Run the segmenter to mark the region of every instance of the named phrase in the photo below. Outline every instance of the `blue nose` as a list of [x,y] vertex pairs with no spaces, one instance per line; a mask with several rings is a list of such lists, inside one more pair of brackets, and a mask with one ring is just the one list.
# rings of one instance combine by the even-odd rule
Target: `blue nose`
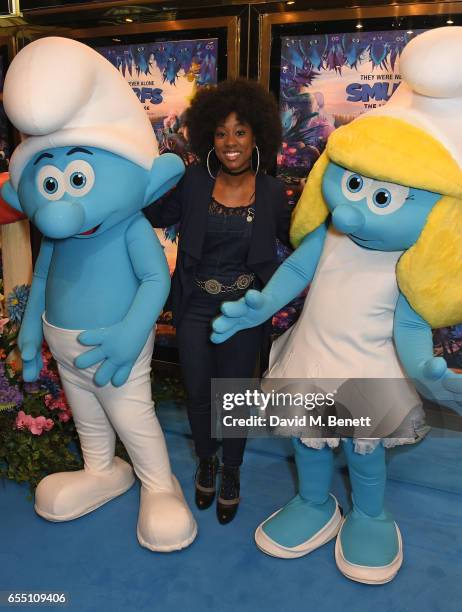
[[33,222],[44,236],[54,239],[61,239],[70,237],[79,233],[84,223],[85,217],[82,206],[78,203],[65,201],[52,201],[39,208],[33,217]]
[[345,234],[351,234],[361,229],[365,223],[365,219],[363,213],[356,208],[350,205],[340,204],[332,211],[332,222],[336,229]]

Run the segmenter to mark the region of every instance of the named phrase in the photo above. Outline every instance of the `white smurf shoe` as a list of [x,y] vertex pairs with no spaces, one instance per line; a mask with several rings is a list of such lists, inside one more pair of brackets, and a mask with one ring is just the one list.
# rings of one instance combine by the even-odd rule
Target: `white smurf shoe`
[[182,489],[176,478],[172,475],[174,486],[174,492],[167,491],[153,492],[141,486],[140,507],[137,531],[138,542],[144,547],[156,552],[171,552],[185,548],[193,542],[197,534],[197,525],[183,495]]
[[35,511],[42,517],[50,521],[58,522],[72,520],[91,512],[114,498],[126,492],[134,484],[134,474],[130,465],[118,457],[114,457],[112,469],[100,473],[83,470],[68,472],[62,472],[49,475],[40,481],[35,494]]

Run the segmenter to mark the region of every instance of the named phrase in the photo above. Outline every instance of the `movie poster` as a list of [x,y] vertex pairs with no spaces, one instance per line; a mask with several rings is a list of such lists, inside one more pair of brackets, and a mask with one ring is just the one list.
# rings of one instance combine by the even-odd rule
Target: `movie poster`
[[[349,122],[363,112],[381,106],[389,99],[400,84],[399,59],[406,43],[425,30],[408,31],[382,31],[282,37],[281,44],[280,103],[283,132],[283,144],[277,160],[278,176],[286,182],[289,199],[294,205],[301,194],[307,175],[324,149],[328,137],[336,128]],[[443,356],[447,360],[449,367],[462,371],[462,326],[434,331],[435,354]],[[278,333],[285,331],[295,322],[303,305],[304,297],[300,297],[275,316],[272,324]]]
[[[186,140],[183,134],[182,115],[198,88],[217,84],[218,38],[205,39],[173,41],[102,47],[95,48],[118,69],[133,89],[147,113],[158,141],[160,153],[173,152],[180,156],[187,166],[194,161],[194,156],[189,152]],[[165,252],[171,274],[175,267],[177,248],[177,227],[171,227],[156,231]],[[169,324],[172,313],[165,311],[159,319],[156,340],[157,345],[172,346],[175,329]]]
[[280,103],[283,131],[283,145],[277,161],[278,174],[288,185],[292,202],[297,201],[309,171],[324,149],[328,136],[338,127],[349,122],[363,112],[381,106],[389,99],[400,83],[399,57],[408,41],[424,30],[409,31],[385,31],[301,36],[297,37],[283,37],[281,42]]

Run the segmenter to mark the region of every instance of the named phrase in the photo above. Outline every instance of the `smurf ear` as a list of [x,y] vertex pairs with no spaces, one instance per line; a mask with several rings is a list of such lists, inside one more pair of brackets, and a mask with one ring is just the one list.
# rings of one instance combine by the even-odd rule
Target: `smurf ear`
[[170,153],[165,153],[154,160],[153,164],[150,171],[150,179],[146,190],[144,204],[146,206],[155,201],[175,186],[184,174],[185,168],[183,161],[177,155]]
[[4,184],[1,190],[1,195],[2,197],[8,205],[20,212],[23,212],[19,201],[17,193],[12,186],[10,180],[7,180]]

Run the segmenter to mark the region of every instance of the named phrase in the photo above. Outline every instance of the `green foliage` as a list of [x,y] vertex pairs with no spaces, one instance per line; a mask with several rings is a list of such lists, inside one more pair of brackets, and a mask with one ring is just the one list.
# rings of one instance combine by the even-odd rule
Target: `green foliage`
[[[83,466],[76,443],[78,439],[73,427],[58,424],[50,431],[38,436],[32,435],[28,430],[17,430],[14,426],[15,419],[12,414],[2,413],[0,417],[0,477],[10,479],[20,483],[28,483],[32,492],[43,477],[50,473],[80,469]],[[75,451],[70,450],[74,445]]]

